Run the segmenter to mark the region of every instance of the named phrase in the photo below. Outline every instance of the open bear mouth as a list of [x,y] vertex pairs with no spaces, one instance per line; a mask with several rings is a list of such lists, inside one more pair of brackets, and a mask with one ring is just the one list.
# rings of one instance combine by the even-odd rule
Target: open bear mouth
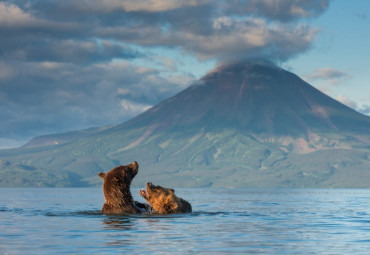
[[146,190],[142,189],[139,191],[139,194],[144,198],[146,198],[148,196],[148,192]]

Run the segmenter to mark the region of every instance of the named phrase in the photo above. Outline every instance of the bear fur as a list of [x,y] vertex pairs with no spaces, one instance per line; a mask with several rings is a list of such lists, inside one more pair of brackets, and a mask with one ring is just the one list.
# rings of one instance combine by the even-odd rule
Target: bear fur
[[107,214],[135,214],[145,212],[149,206],[144,204],[139,203],[133,200],[130,190],[130,186],[133,179],[138,172],[139,167],[138,163],[135,161],[130,164],[125,166],[121,165],[112,169],[106,173],[100,173],[97,175],[103,179],[103,189],[105,200],[105,202],[102,208],[102,213]]
[[150,205],[158,213],[165,214],[192,213],[192,208],[190,203],[181,198],[177,197],[174,189],[165,188],[160,186],[156,186],[151,183],[147,183],[146,190],[140,190],[139,193]]

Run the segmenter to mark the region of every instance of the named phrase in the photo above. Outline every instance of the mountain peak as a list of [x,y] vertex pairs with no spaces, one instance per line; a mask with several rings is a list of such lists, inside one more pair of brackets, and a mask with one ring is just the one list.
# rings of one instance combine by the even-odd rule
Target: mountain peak
[[306,136],[313,132],[324,132],[332,130],[367,132],[370,123],[369,119],[329,97],[313,87],[295,75],[277,66],[271,62],[263,60],[247,60],[218,66],[193,85],[171,98],[166,100],[130,121],[128,125],[149,125],[171,130],[189,128],[199,129],[203,128],[210,129],[228,127],[236,128],[256,134]]
[[202,78],[202,80],[206,79],[213,76],[214,75],[227,75],[225,74],[231,75],[235,75],[239,74],[250,75],[257,72],[264,70],[274,70],[278,71],[282,70],[281,68],[276,65],[272,62],[266,60],[260,59],[250,59],[242,61],[237,61],[226,63],[221,64],[216,67],[212,70],[207,73],[205,77]]

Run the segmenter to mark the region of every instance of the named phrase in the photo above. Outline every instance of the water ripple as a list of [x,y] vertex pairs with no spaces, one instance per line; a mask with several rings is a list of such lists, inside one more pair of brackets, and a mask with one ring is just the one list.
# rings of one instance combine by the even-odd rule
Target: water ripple
[[213,254],[247,253],[274,254],[368,254],[370,238],[370,206],[368,202],[370,190],[302,190],[226,189],[178,189],[179,195],[187,199],[193,206],[194,213],[170,215],[149,214],[127,215],[103,215],[100,210],[104,200],[100,189],[51,189],[47,190],[29,189],[3,189],[0,193],[0,253],[19,254],[25,251],[31,254],[68,253],[74,254],[85,253],[119,253],[138,254],[147,253],[170,254],[196,254],[200,253]]

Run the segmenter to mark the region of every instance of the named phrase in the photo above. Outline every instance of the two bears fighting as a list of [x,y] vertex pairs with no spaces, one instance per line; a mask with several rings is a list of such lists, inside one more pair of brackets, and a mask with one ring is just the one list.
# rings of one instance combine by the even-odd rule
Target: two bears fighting
[[149,213],[174,214],[175,213],[192,213],[192,208],[190,203],[176,196],[174,189],[165,188],[160,186],[156,186],[151,183],[147,183],[146,190],[140,190],[140,194],[150,205],[141,203],[134,201],[130,191],[131,182],[138,172],[139,167],[137,162],[135,161],[129,165],[116,167],[106,173],[101,173],[97,174],[103,179],[103,193],[104,191],[105,202],[102,208],[102,213],[109,214],[135,214],[144,212]]

